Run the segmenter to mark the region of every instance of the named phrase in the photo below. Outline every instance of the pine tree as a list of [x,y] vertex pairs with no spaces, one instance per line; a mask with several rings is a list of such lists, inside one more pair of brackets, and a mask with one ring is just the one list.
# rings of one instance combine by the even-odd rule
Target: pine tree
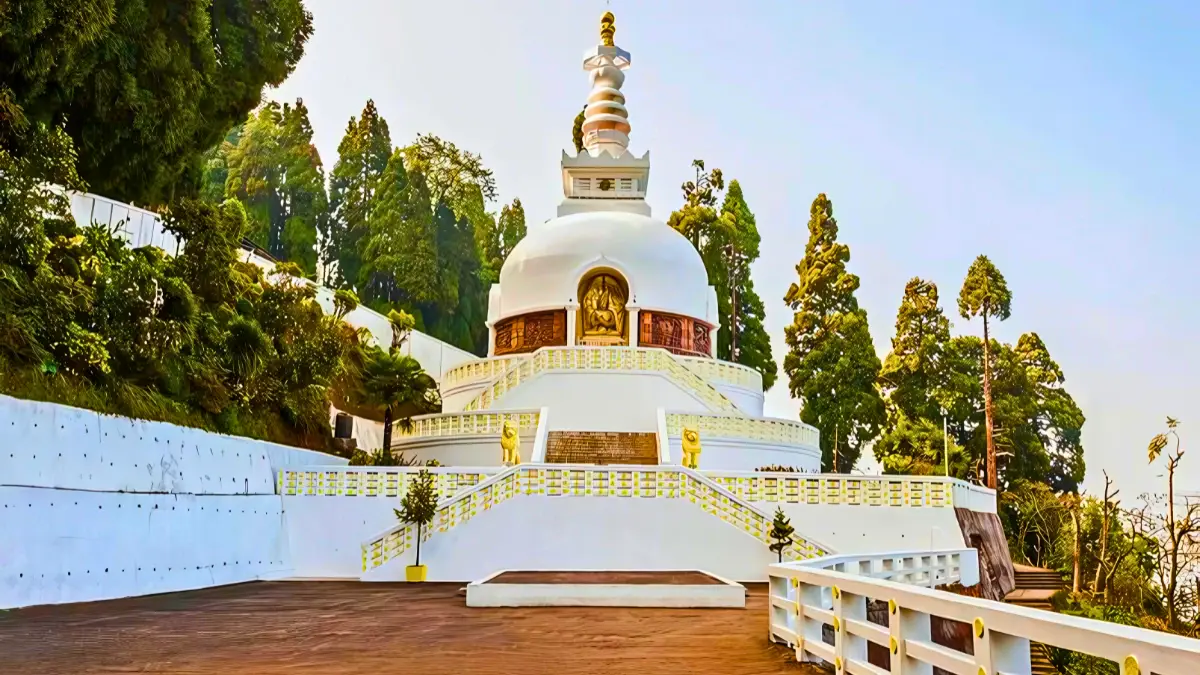
[[938,397],[944,386],[944,352],[950,339],[950,324],[939,305],[938,289],[936,284],[914,277],[907,283],[896,321],[896,333],[892,340],[892,350],[883,362],[880,378],[884,392],[893,408],[911,419],[939,419],[941,407]]
[[959,312],[965,320],[980,315],[983,319],[983,387],[987,448],[987,483],[989,488],[997,489],[998,481],[993,412],[989,326],[989,318],[1006,319],[1011,315],[1011,294],[1002,275],[986,256],[980,255],[971,265],[959,295]]
[[251,218],[249,238],[279,260],[296,262],[308,276],[316,272],[316,245],[318,224],[325,216],[327,205],[324,174],[319,155],[312,141],[313,132],[303,100],[297,100],[294,106],[271,102],[261,108],[246,124],[236,143],[223,144],[221,148],[227,148],[225,196],[238,198],[244,203]]
[[792,396],[802,401],[801,420],[818,427],[821,434],[823,468],[849,472],[855,464],[863,446],[876,438],[885,420],[885,407],[876,386],[881,364],[871,341],[866,312],[859,307],[854,294],[859,285],[859,278],[845,270],[851,254],[847,245],[836,242],[838,230],[831,203],[823,193],[814,200],[810,211],[809,236],[804,257],[796,267],[800,282],[791,285],[783,300],[795,311],[793,323],[784,330],[790,350],[783,361]]
[[422,173],[405,171],[403,152],[397,150],[389,160],[374,196],[366,235],[361,242],[362,266],[356,284],[361,287],[363,300],[379,309],[391,304],[411,309],[422,303],[434,302],[440,297],[438,252],[433,218],[428,191]]
[[764,390],[772,388],[777,376],[777,367],[772,355],[769,336],[764,328],[765,306],[754,289],[749,266],[759,257],[760,238],[754,215],[749,209],[738,181],[730,182],[719,216],[701,251],[711,283],[716,290],[719,314],[723,320],[717,336],[717,357],[752,367],[762,374]]
[[526,234],[525,212],[519,199],[514,199],[511,205],[506,205],[502,207],[495,229],[490,231],[483,247],[483,261],[497,274],[510,253],[516,245]]
[[409,485],[401,502],[401,509],[394,510],[397,517],[401,522],[417,525],[415,565],[420,566],[420,549],[423,531],[431,524],[437,510],[437,502],[438,496],[435,489],[434,478],[433,474],[426,469],[421,469]]
[[584,149],[583,132],[582,128],[586,118],[586,105],[584,105],[573,121],[572,137],[575,150],[577,154],[581,153]]
[[777,507],[769,535],[772,542],[769,546],[770,550],[777,553],[778,561],[782,563],[783,552],[791,545],[794,532],[794,528],[790,523],[790,519],[786,516],[781,507]]
[[392,154],[392,146],[387,123],[379,114],[370,99],[358,119],[352,117],[338,149],[339,158],[330,176],[329,203],[331,214],[322,233],[322,261],[326,285],[357,289],[362,297],[362,290],[358,288],[362,264],[361,253],[361,241],[368,233],[368,223],[375,191]]

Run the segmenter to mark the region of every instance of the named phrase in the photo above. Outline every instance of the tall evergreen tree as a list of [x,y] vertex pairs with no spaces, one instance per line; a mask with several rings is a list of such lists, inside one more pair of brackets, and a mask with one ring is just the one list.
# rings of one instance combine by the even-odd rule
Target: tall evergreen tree
[[321,238],[321,259],[324,269],[323,277],[327,285],[358,290],[362,265],[361,252],[361,241],[367,235],[373,197],[392,154],[392,143],[386,121],[380,116],[372,100],[368,100],[359,118],[351,118],[338,149],[339,158],[330,175],[329,188],[330,216],[325,223]]
[[514,199],[511,205],[503,206],[494,229],[486,233],[486,238],[481,245],[482,255],[482,262],[488,266],[493,274],[497,274],[510,253],[519,241],[524,238],[526,232],[525,213],[520,199]]
[[821,430],[822,468],[848,472],[856,463],[863,446],[876,439],[885,420],[885,407],[876,385],[881,365],[870,338],[866,312],[858,306],[854,293],[859,286],[859,278],[845,270],[850,257],[849,247],[836,241],[838,229],[831,203],[823,193],[814,200],[810,211],[809,236],[804,257],[796,267],[800,282],[791,285],[783,300],[795,311],[793,323],[784,329],[789,350],[784,362],[791,394],[802,401],[801,420]]
[[573,121],[572,137],[575,150],[577,154],[583,152],[584,148],[583,135],[583,126],[586,116],[586,105],[584,105]]
[[749,209],[738,181],[734,180],[729,183],[716,229],[702,252],[709,274],[709,281],[716,288],[719,312],[723,324],[718,332],[718,357],[752,367],[761,372],[764,389],[770,390],[777,378],[777,367],[772,355],[769,336],[764,328],[765,306],[755,291],[751,277],[750,266],[759,256],[760,239],[754,215]]
[[993,405],[991,386],[991,368],[989,326],[989,318],[1004,320],[1010,316],[1011,294],[1002,275],[986,256],[980,255],[971,265],[959,295],[959,312],[964,319],[981,316],[983,320],[983,388],[987,445],[987,483],[989,488],[996,489],[998,484],[997,463],[994,435]]
[[681,187],[685,202],[682,208],[672,213],[668,220],[668,225],[685,236],[699,252],[703,252],[709,238],[717,228],[718,214],[715,207],[719,198],[720,191],[724,189],[724,180],[721,170],[716,168],[710,171],[705,171],[705,161],[698,159],[692,162],[696,175],[695,180],[683,183]]
[[403,152],[396,150],[389,160],[374,197],[367,234],[362,241],[362,265],[358,284],[363,290],[363,301],[382,309],[391,303],[413,312],[418,304],[433,302],[440,298],[438,251],[430,199],[423,173],[405,171]]
[[481,282],[481,266],[476,245],[473,226],[466,217],[456,217],[448,204],[443,201],[434,210],[434,224],[438,255],[438,283],[440,295],[436,302],[423,308],[425,324],[431,335],[467,350],[478,353],[486,347],[486,334],[483,327],[486,316],[486,291]]
[[307,275],[315,274],[317,257],[316,246],[318,224],[326,217],[327,203],[324,173],[319,155],[312,141],[313,132],[303,100],[297,100],[295,106],[269,103],[248,121],[236,145],[231,145],[225,160],[227,175],[225,189],[226,196],[239,198],[246,206],[252,220],[249,238],[276,258],[297,263]]
[[939,420],[941,407],[939,397],[945,386],[944,353],[950,338],[950,324],[939,305],[938,287],[934,283],[914,277],[907,283],[896,321],[896,333],[892,340],[892,350],[883,362],[880,377],[882,388],[893,409],[911,419]]
[[93,191],[117,199],[145,204],[162,203],[198,191],[203,155],[259,104],[263,87],[281,83],[294,68],[312,31],[311,16],[300,0],[182,0],[166,5],[145,0],[58,2],[33,0],[19,3],[20,11],[0,11],[0,79],[31,121],[65,125],[78,151],[80,173]]

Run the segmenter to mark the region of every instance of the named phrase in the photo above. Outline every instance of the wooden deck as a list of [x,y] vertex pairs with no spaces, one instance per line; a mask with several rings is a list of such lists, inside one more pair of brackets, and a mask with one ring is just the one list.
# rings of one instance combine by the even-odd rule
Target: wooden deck
[[818,673],[823,671],[794,662],[792,651],[766,641],[766,585],[751,585],[746,609],[523,608],[519,609],[475,609],[466,607],[459,584],[378,584],[347,582],[271,582],[96,603],[39,607],[0,613],[0,671],[8,675],[98,673],[219,673],[231,675],[389,673],[430,675],[476,673],[505,674],[717,674]]

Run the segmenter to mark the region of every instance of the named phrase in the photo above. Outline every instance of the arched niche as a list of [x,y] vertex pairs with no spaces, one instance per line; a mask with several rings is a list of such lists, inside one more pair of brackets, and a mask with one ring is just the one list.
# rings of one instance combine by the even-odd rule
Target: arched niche
[[581,277],[577,291],[578,305],[576,324],[576,344],[598,346],[628,345],[631,328],[629,324],[629,284],[621,273],[610,267],[597,267],[589,270]]

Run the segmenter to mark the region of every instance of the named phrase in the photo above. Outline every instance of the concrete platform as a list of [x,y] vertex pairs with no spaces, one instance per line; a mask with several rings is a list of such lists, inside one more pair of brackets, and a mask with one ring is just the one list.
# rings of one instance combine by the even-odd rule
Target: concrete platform
[[658,607],[681,608],[745,608],[746,590],[742,585],[699,570],[661,571],[530,571],[502,570],[467,586],[467,607]]

